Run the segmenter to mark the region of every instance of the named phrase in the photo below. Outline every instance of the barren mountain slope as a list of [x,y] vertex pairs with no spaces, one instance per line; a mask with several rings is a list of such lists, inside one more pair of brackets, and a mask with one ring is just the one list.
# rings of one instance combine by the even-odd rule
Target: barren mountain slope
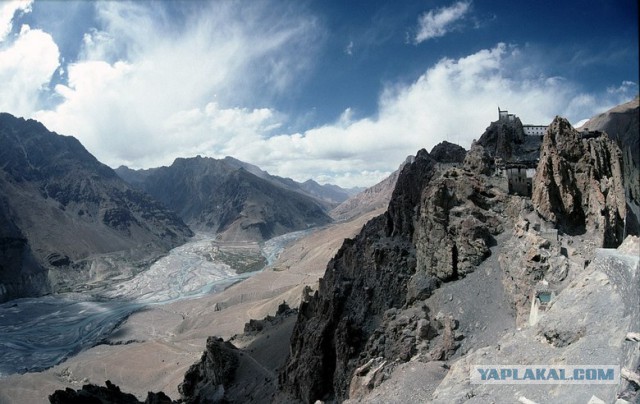
[[[115,270],[120,273],[137,270],[173,247],[184,242],[193,234],[180,219],[144,193],[134,190],[116,175],[114,171],[97,161],[75,138],[62,136],[50,132],[38,122],[16,118],[8,114],[0,114],[0,215],[3,252],[0,256],[0,301],[50,291],[47,278],[52,281],[53,291],[114,275],[112,262],[116,262],[126,268]],[[89,275],[88,267],[97,262],[93,277]]]
[[295,191],[276,182],[271,178],[262,178],[249,171],[243,165],[229,164],[230,159],[218,160],[210,158],[194,157],[196,158],[177,158],[170,167],[162,167],[141,172],[137,175],[122,168],[118,169],[127,178],[131,178],[132,183],[156,198],[169,208],[175,211],[192,229],[219,233],[220,240],[233,241],[249,240],[260,241],[289,232],[329,223],[331,219],[327,216],[322,202],[301,192]]

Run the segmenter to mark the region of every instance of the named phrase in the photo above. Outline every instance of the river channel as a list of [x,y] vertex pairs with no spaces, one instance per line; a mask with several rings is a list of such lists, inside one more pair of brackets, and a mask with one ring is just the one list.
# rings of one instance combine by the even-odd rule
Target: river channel
[[[73,293],[12,300],[0,305],[0,377],[16,373],[40,371],[55,365],[74,355],[99,343],[110,335],[134,312],[151,305],[161,305],[185,299],[191,299],[223,290],[230,285],[251,276],[257,272],[239,273],[229,265],[211,258],[209,252],[215,244],[213,236],[199,234],[185,244],[171,250],[169,254],[156,262],[147,270],[126,281],[111,285],[98,293],[89,294]],[[299,231],[274,238],[262,244],[260,248],[266,262],[265,267],[273,263],[288,243],[308,233],[308,231]]]

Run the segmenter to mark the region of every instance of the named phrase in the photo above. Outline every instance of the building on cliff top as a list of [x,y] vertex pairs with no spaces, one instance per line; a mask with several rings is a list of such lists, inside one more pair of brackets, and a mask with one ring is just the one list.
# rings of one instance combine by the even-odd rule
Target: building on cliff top
[[[525,135],[534,136],[543,136],[549,126],[547,125],[522,124]],[[516,118],[517,118],[515,114],[509,114],[507,110],[502,110],[498,106],[498,120],[508,122],[514,122]]]
[[[507,190],[510,194],[514,194],[527,197],[531,197],[532,193],[532,184],[537,165],[537,161],[525,161],[519,160],[517,161],[496,161],[496,169],[499,170],[507,181]],[[522,124],[523,133],[527,136],[535,136],[541,138],[547,131],[549,125]],[[517,117],[515,114],[511,114],[506,110],[502,110],[498,106],[498,122],[511,123],[516,121]]]

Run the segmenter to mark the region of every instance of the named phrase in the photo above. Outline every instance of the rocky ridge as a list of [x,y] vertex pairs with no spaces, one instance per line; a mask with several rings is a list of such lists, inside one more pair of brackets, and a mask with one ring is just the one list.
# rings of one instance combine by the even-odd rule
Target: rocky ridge
[[[514,235],[501,250],[500,259],[506,296],[512,302],[518,324],[523,324],[531,296],[539,282],[552,283],[558,293],[572,280],[577,278],[591,258],[590,247],[609,247],[621,244],[620,222],[625,213],[619,149],[606,138],[580,139],[565,119],[557,118],[544,137],[542,153],[537,171],[538,192],[553,188],[553,180],[565,186],[560,195],[582,209],[583,215],[576,217],[572,210],[560,210],[554,218],[546,213],[558,207],[558,203],[535,194],[532,201],[507,194],[484,176],[482,164],[475,165],[476,170],[438,167],[428,153],[421,151],[412,164],[406,166],[400,175],[386,214],[368,223],[358,237],[347,241],[328,267],[319,289],[310,301],[302,305],[292,339],[292,352],[280,381],[283,392],[302,401],[359,399],[390,377],[397,364],[412,360],[426,362],[450,359],[456,352],[461,335],[455,332],[459,320],[441,313],[434,317],[423,305],[443,282],[453,282],[475,270],[489,255],[496,236],[511,228],[515,229]],[[510,159],[528,157],[517,122],[513,124],[493,124],[475,146],[485,162],[497,157]],[[581,248],[570,248],[576,224],[597,237],[578,243]],[[553,162],[551,155],[561,155],[574,149],[575,164],[582,157],[581,165]],[[557,173],[548,166],[563,167],[563,175],[579,174],[580,179],[556,180]],[[566,236],[559,242],[550,242],[548,236],[559,232]]]
[[289,178],[285,178],[270,174],[256,166],[239,160],[229,156],[222,159],[228,164],[237,168],[243,168],[255,175],[266,180],[270,181],[276,185],[314,198],[332,207],[347,200],[349,197],[362,190],[357,188],[349,189],[345,189],[333,184],[326,184],[322,185],[311,179],[304,182],[300,183]]
[[624,235],[624,219],[626,215],[626,201],[624,187],[622,153],[615,143],[604,134],[595,138],[583,138],[565,119],[557,117],[551,124],[543,141],[539,164],[533,182],[532,202],[537,212],[543,219],[556,227],[562,232],[573,235],[586,234],[597,238],[596,243],[600,247],[615,247],[621,243]]
[[[456,333],[457,323],[453,316],[430,313],[423,303],[442,282],[458,279],[473,270],[473,266],[488,255],[493,236],[502,231],[504,219],[496,213],[507,210],[505,193],[460,168],[441,166],[423,149],[417,155],[414,162],[405,166],[398,179],[387,213],[369,222],[358,237],[347,241],[329,264],[319,289],[309,302],[301,305],[299,317],[292,336],[291,355],[280,381],[283,392],[306,402],[330,399],[341,401],[359,391],[362,395],[385,379],[397,364],[410,360],[446,360],[454,353],[461,335]],[[359,388],[355,376],[366,376],[368,388]]]
[[177,158],[171,166],[135,172],[122,167],[117,170],[124,178],[128,178],[133,185],[148,193],[174,211],[194,230],[218,233],[220,239],[226,241],[262,241],[286,233],[329,223],[331,219],[325,212],[326,206],[320,201],[308,195],[274,183],[274,179],[266,179],[253,173],[258,167],[240,165],[236,159],[217,160],[210,158],[194,157],[196,158]]

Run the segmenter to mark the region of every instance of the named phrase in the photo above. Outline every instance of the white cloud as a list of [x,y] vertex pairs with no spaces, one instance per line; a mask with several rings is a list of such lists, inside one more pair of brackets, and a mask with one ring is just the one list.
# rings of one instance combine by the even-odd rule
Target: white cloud
[[442,58],[409,85],[389,85],[381,91],[376,115],[357,118],[349,107],[336,121],[295,134],[281,130],[296,117],[288,117],[270,107],[270,95],[291,91],[314,59],[315,40],[324,34],[314,19],[281,8],[267,9],[266,3],[232,2],[211,2],[209,11],[184,16],[184,25],[171,24],[161,8],[150,8],[148,3],[99,2],[95,7],[103,26],[86,34],[80,59],[66,67],[67,82],[54,88],[62,102],[53,109],[34,112],[36,100],[58,66],[59,53],[50,35],[27,27],[0,51],[0,110],[37,117],[52,130],[77,137],[99,160],[114,167],[123,163],[137,169],[169,164],[177,157],[189,157],[198,154],[219,158],[228,154],[259,166],[269,172],[303,181],[310,178],[343,186],[371,185],[392,171],[409,155],[447,139],[467,148],[496,117],[497,105],[520,116],[524,123],[549,123],[557,113],[576,122],[635,96],[638,84],[625,82],[596,94],[582,92],[579,86],[563,78],[544,76],[544,64],[536,57],[516,47],[500,44],[458,59]]
[[17,38],[0,51],[0,103],[0,110],[22,116],[30,116],[37,107],[39,95],[45,89],[54,73],[59,65],[59,51],[51,36],[41,30],[31,29],[27,25],[23,25]]
[[611,86],[607,88],[607,92],[610,94],[622,94],[626,96],[628,94],[633,92],[637,93],[638,91],[638,84],[632,81],[623,81],[620,86],[616,87]]
[[13,28],[13,19],[16,12],[20,11],[24,13],[30,12],[33,0],[15,0],[11,1],[4,1],[0,2],[0,44],[4,41]]
[[68,84],[55,87],[63,102],[51,110],[38,111],[34,116],[53,130],[75,136],[100,160],[110,165],[128,164],[139,168],[170,163],[174,157],[198,154],[217,155],[238,142],[232,135],[241,139],[258,130],[263,134],[277,127],[278,114],[268,109],[237,108],[238,105],[260,104],[272,96],[289,90],[301,79],[315,49],[314,42],[321,33],[315,20],[295,13],[287,8],[244,2],[211,2],[208,9],[184,16],[184,24],[177,25],[165,16],[162,8],[152,7],[147,3],[101,2],[96,4],[98,17],[103,26],[85,35],[80,60],[68,66]]
[[353,55],[354,43],[351,39],[347,45],[344,50],[344,51],[347,55],[351,56]]
[[452,28],[452,24],[463,18],[470,9],[471,2],[461,1],[450,6],[436,9],[423,14],[419,17],[418,24],[418,31],[415,38],[415,43],[418,44],[432,38],[441,37],[447,34]]
[[495,47],[456,60],[444,58],[430,68],[411,85],[385,89],[380,98],[378,116],[354,120],[350,110],[346,110],[337,122],[300,133],[263,138],[257,137],[240,148],[230,149],[229,153],[258,165],[271,172],[301,180],[311,177],[344,186],[371,185],[381,179],[400,164],[406,156],[422,148],[430,149],[445,139],[468,148],[474,138],[479,138],[491,121],[496,120],[498,105],[518,115],[524,123],[549,124],[556,114],[565,116],[575,122],[585,113],[591,115],[627,99],[631,94],[611,96],[607,94],[591,95],[581,93],[576,85],[558,77],[524,76],[520,67],[534,62],[516,48],[500,44]]

